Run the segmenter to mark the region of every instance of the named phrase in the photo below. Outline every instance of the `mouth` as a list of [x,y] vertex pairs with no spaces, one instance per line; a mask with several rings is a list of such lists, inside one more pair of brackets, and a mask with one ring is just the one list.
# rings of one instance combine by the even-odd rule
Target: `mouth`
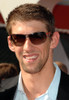
[[28,62],[34,62],[38,57],[38,55],[34,54],[32,55],[24,55],[23,58]]

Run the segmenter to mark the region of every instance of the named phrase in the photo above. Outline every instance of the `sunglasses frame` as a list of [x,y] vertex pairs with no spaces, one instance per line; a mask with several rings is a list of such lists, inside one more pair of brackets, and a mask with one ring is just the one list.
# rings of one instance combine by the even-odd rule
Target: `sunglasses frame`
[[[46,32],[36,32],[31,34],[26,34],[25,36],[24,34],[12,34],[10,36],[10,40],[14,43],[14,45],[16,45],[16,46],[22,46],[25,42],[26,41],[26,38],[29,38],[32,44],[33,43],[34,45],[38,45],[44,43],[47,37],[50,36],[50,32],[46,33]],[[22,41],[19,42],[17,42],[17,40],[16,41],[14,36],[20,36],[22,38],[23,37]],[[38,38],[37,37],[34,37],[34,35],[37,35],[38,36]],[[43,38],[41,36],[43,36]],[[36,39],[34,40],[34,38]],[[24,36],[24,37],[23,36]],[[44,36],[45,36],[45,37]],[[41,39],[40,38],[41,38]],[[21,40],[21,39],[20,40]],[[21,43],[20,43],[21,42]]]

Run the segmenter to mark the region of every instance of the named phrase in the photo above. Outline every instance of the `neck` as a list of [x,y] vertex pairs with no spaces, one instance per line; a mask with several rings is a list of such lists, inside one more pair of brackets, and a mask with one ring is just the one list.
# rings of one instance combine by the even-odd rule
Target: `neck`
[[[53,79],[55,71],[55,68],[53,64],[50,65],[49,62],[46,66],[46,67],[43,68],[39,73],[31,74],[24,72],[23,70],[21,71],[22,75],[23,82],[24,90],[25,91],[28,98],[30,98],[30,100],[33,100],[37,97],[46,92],[46,91],[49,87]],[[31,99],[32,96],[33,99]]]

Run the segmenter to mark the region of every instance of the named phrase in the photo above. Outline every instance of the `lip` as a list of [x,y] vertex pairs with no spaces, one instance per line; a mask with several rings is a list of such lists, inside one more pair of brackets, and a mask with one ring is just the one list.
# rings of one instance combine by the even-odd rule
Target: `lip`
[[26,62],[30,62],[31,63],[35,61],[38,57],[38,54],[31,54],[29,55],[23,55],[23,57]]

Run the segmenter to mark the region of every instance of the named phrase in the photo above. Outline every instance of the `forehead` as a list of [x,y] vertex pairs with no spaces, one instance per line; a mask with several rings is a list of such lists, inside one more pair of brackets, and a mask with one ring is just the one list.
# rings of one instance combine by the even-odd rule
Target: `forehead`
[[12,30],[12,33],[17,33],[15,32],[19,33],[22,32],[27,33],[35,31],[47,31],[46,28],[46,27],[45,23],[44,23],[40,21],[32,20],[34,21],[24,21],[26,22],[18,21],[14,21],[11,26]]

